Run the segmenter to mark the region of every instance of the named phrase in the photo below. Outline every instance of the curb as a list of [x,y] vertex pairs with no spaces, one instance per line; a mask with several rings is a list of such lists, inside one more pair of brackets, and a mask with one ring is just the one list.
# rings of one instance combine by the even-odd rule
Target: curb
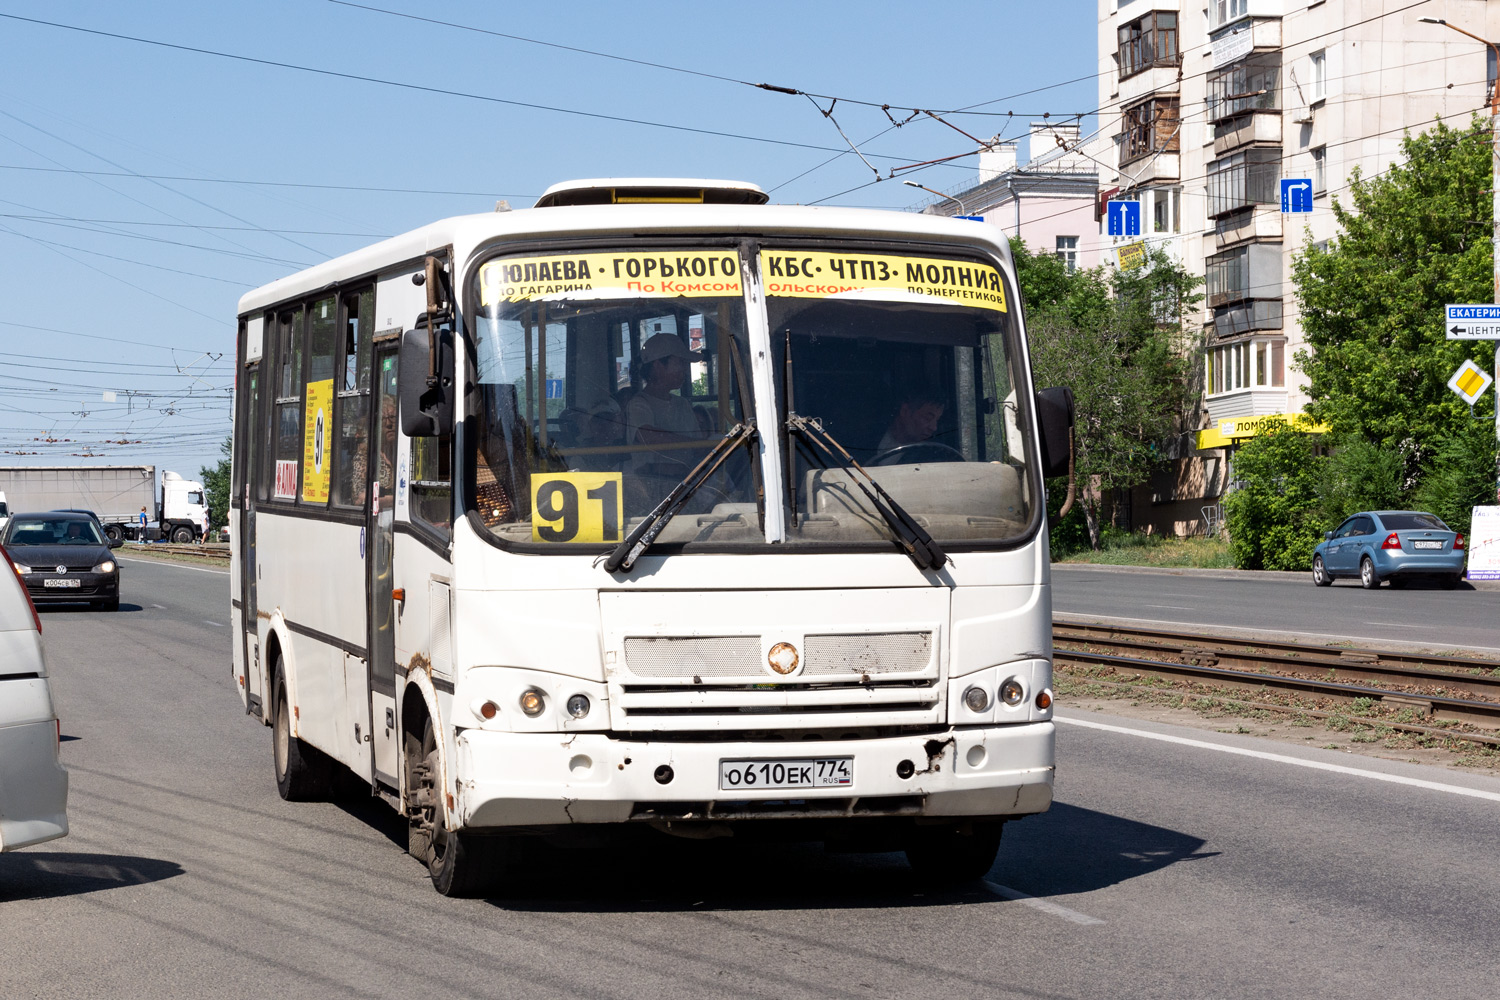
[[[1073,571],[1084,570],[1097,572],[1154,575],[1187,576],[1211,579],[1238,580],[1265,579],[1311,582],[1310,572],[1296,571],[1261,571],[1230,569],[1205,569],[1182,567],[1137,566],[1113,564],[1069,563],[1053,562],[1050,567],[1054,571]],[[1477,591],[1500,591],[1500,581],[1466,581],[1467,585]]]

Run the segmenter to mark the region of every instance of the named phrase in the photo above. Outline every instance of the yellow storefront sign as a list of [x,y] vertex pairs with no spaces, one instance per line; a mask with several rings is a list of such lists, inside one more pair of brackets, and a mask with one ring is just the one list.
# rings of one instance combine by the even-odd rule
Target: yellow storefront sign
[[743,291],[739,254],[730,249],[685,250],[610,251],[507,257],[488,262],[480,268],[480,301],[485,308],[499,303],[536,300],[599,297],[741,297]]
[[1225,447],[1242,440],[1280,429],[1287,429],[1303,433],[1327,433],[1330,429],[1328,425],[1316,422],[1305,413],[1281,413],[1245,417],[1221,419],[1215,427],[1197,431],[1196,448],[1200,450]]
[[307,502],[326,503],[329,496],[330,472],[328,444],[332,413],[333,381],[329,380],[308,383],[305,406],[302,499]]
[[888,253],[862,253],[767,249],[760,251],[761,276],[768,296],[807,298],[821,298],[865,291],[891,290],[941,300],[948,303],[1007,311],[1005,288],[1000,273],[994,266],[971,261],[920,257]]

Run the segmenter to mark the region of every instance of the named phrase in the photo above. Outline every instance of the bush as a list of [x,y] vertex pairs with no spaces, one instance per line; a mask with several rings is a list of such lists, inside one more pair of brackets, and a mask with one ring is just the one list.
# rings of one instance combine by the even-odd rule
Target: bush
[[1324,529],[1332,529],[1354,512],[1370,510],[1404,509],[1408,503],[1403,486],[1406,462],[1398,451],[1355,437],[1342,443],[1328,459],[1319,461],[1318,491],[1319,495],[1319,518]]
[[1496,442],[1494,425],[1487,421],[1474,420],[1458,426],[1457,430],[1440,438],[1436,446],[1434,459],[1424,468],[1422,479],[1413,496],[1414,506],[1437,515],[1454,530],[1469,533],[1473,506],[1494,504],[1496,500]]
[[1234,473],[1240,487],[1224,497],[1223,504],[1235,564],[1241,569],[1303,570],[1309,567],[1312,549],[1321,538],[1320,500],[1317,488],[1320,476],[1319,461],[1313,450],[1318,438],[1282,428],[1254,438],[1239,449],[1234,460]]

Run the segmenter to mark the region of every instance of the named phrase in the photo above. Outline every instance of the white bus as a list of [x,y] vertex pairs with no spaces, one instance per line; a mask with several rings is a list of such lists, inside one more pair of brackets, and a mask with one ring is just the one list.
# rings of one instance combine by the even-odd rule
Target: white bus
[[554,185],[532,209],[447,219],[271,283],[240,300],[232,511],[234,676],[248,713],[272,729],[277,786],[287,800],[326,797],[351,774],[410,820],[410,849],[445,895],[496,891],[535,842],[636,823],[675,836],[784,835],[847,850],[905,850],[915,869],[945,879],[982,875],[994,861],[1003,821],[1048,809],[1054,774],[1049,569],[1043,478],[1068,473],[1073,409],[1068,390],[1033,391],[1013,266],[1001,230],[974,222],[903,213],[771,205],[752,184],[689,180],[610,180]]

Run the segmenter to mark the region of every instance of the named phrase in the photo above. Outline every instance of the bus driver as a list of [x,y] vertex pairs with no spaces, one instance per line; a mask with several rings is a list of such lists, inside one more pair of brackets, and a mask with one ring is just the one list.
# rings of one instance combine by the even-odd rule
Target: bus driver
[[[690,352],[678,335],[662,332],[650,338],[642,347],[640,357],[645,387],[633,396],[627,407],[628,442],[633,444],[654,445],[703,440],[706,436],[690,401],[674,391],[680,391],[687,385],[691,362],[702,360],[701,353]],[[636,473],[678,480],[693,466],[686,458],[691,452],[671,450],[638,452],[633,458],[632,468]]]

